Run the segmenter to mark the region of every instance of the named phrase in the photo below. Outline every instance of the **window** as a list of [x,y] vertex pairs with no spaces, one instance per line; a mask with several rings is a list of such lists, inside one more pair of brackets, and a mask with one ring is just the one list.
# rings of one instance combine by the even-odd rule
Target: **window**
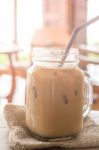
[[16,17],[17,21],[17,42],[20,44],[24,45],[25,47],[29,44],[31,43],[31,39],[33,35],[33,33],[36,28],[40,28],[42,26],[43,22],[43,16],[42,12],[43,14],[42,7],[42,0],[17,0],[17,8],[16,13],[17,11],[16,15],[17,19]]
[[14,40],[14,0],[0,0],[0,42],[13,42]]
[[[87,28],[87,43],[92,44],[99,44],[99,21],[96,22],[92,25]],[[88,20],[98,15],[99,15],[99,0],[88,0],[87,4],[88,12],[87,18]]]
[[12,42],[16,41],[17,42],[21,45],[25,47],[25,46],[30,44],[33,33],[35,29],[41,27],[43,23],[42,8],[42,0],[0,0],[0,42]]

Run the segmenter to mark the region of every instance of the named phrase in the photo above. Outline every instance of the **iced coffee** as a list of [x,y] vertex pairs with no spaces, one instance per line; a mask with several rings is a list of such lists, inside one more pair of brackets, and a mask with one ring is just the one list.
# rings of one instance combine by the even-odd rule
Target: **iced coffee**
[[35,66],[36,67],[31,67],[28,71],[27,76],[27,80],[26,101],[26,124],[27,126],[32,132],[41,137],[48,138],[54,138],[66,136],[70,136],[75,135],[80,132],[83,126],[83,108],[84,88],[84,74],[77,66],[69,67],[60,67],[62,68],[57,67],[53,67]]

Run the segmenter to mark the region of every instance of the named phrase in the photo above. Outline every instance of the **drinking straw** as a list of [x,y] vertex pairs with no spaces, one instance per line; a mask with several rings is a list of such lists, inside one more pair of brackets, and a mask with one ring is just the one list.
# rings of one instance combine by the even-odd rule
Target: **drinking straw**
[[65,50],[65,52],[60,63],[59,67],[62,67],[63,63],[64,65],[65,60],[67,57],[73,42],[75,38],[79,31],[90,25],[95,22],[99,19],[99,15],[95,17],[87,22],[85,22],[85,23],[80,25],[79,27],[75,28],[73,32],[72,33],[71,37]]

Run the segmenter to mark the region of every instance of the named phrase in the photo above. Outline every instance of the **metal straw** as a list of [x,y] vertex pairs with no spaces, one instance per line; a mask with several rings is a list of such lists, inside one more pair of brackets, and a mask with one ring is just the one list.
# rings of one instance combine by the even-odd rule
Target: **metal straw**
[[65,50],[64,56],[62,58],[61,62],[59,66],[60,67],[63,65],[68,54],[74,40],[78,32],[82,29],[97,21],[99,19],[99,15],[94,18],[85,23],[80,25],[79,27],[75,28],[72,34],[69,42]]

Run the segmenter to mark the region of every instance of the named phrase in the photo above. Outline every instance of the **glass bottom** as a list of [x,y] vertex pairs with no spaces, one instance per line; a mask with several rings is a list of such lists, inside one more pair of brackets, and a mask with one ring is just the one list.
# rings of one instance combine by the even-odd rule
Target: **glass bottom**
[[35,136],[35,138],[41,141],[52,142],[60,141],[64,141],[69,140],[77,136],[69,136],[63,137],[51,138],[46,138],[38,136]]
[[66,136],[60,137],[51,138],[49,137],[44,137],[40,136],[37,134],[30,131],[31,135],[38,140],[42,141],[51,142],[60,141],[64,141],[69,140],[76,137],[77,135],[78,134]]

